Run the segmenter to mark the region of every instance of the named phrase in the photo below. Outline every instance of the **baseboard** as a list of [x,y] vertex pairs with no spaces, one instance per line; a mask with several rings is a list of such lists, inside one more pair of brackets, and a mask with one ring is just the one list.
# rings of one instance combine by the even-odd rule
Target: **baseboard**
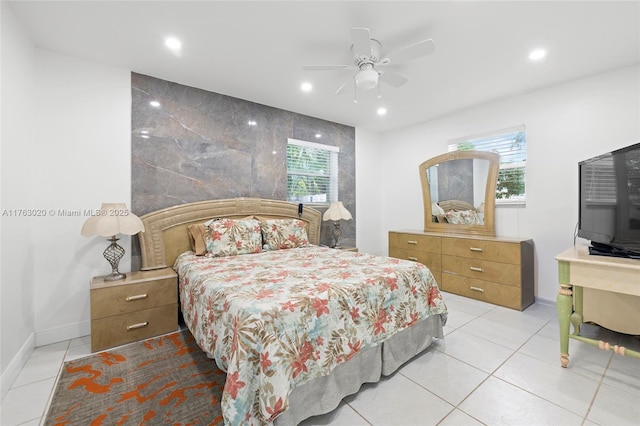
[[35,347],[35,336],[32,332],[29,337],[16,354],[0,377],[0,392],[1,396],[0,400],[3,400],[9,390],[15,381],[24,366],[32,354]]
[[84,321],[74,324],[70,324],[36,332],[35,339],[35,346],[37,347],[69,340],[79,338],[85,336],[90,335],[90,321]]

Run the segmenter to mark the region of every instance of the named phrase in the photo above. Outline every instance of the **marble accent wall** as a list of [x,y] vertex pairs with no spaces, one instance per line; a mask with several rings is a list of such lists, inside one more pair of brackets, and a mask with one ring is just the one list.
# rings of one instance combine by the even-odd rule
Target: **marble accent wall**
[[[317,142],[339,147],[339,198],[353,215],[353,220],[341,223],[344,234],[343,245],[355,246],[355,128],[167,81],[132,72],[132,211],[139,215],[163,208],[194,201],[240,197],[254,197],[286,200],[287,171],[286,164],[286,148],[288,138]],[[323,223],[321,238],[323,244],[330,244],[332,223]],[[324,212],[328,206],[313,206]]]

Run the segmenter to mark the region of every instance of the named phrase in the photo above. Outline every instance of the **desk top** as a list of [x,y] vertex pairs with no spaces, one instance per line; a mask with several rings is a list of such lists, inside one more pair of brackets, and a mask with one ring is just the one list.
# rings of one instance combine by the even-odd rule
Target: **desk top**
[[632,295],[640,296],[640,260],[605,256],[589,255],[587,244],[577,244],[554,257],[557,261],[569,263],[570,270],[569,283],[574,285]]

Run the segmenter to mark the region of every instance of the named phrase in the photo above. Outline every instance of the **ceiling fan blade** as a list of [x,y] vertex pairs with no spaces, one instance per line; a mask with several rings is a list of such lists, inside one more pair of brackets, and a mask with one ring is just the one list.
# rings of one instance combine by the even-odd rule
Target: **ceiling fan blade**
[[353,65],[310,65],[308,66],[303,66],[303,70],[348,70],[357,69],[357,67]]
[[403,85],[408,81],[406,78],[396,74],[391,74],[387,72],[383,72],[385,73],[380,73],[379,78],[384,82],[394,87],[399,87]]
[[338,95],[345,93],[347,91],[349,83],[353,81],[353,78],[351,78],[343,83],[338,89],[336,92],[337,96]]
[[431,54],[435,52],[435,43],[430,39],[421,41],[390,53],[385,57],[389,60],[385,64],[397,64]]
[[369,29],[365,28],[353,28],[351,31],[351,37],[353,44],[353,51],[356,55],[361,56],[371,56],[371,42],[370,33]]

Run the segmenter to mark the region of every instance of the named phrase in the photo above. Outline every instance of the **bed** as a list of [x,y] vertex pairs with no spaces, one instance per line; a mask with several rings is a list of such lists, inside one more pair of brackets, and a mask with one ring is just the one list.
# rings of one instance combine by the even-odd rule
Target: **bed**
[[[443,337],[442,328],[446,321],[446,308],[431,272],[422,264],[385,257],[320,247],[321,212],[284,201],[249,198],[197,202],[168,208],[142,216],[145,229],[139,236],[143,271],[174,266],[179,276],[180,305],[185,322],[201,348],[227,375],[221,406],[226,424],[261,424],[294,425],[308,417],[326,413],[336,408],[343,397],[357,392],[363,383],[379,381],[383,375],[390,375],[404,363],[428,347],[434,339]],[[214,246],[227,237],[216,230],[233,229],[238,236],[232,245]],[[208,223],[205,254],[194,235]],[[262,237],[259,250],[252,239],[259,230]]]

